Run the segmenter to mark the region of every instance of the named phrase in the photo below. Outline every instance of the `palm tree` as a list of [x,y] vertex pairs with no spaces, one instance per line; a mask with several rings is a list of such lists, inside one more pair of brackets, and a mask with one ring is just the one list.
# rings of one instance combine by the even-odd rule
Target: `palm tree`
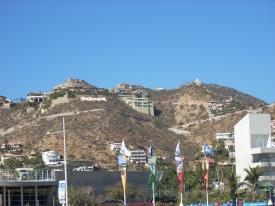
[[249,167],[248,169],[244,169],[244,170],[247,174],[244,180],[248,182],[246,183],[249,183],[250,187],[251,187],[252,191],[256,191],[259,185],[259,178],[263,173],[263,171],[258,167],[253,168]]
[[229,170],[231,171],[227,171],[227,175],[225,176],[227,180],[228,190],[229,190],[230,198],[233,200],[235,200],[237,196],[236,194],[238,189],[240,185],[238,184],[239,180],[239,176],[237,176],[234,170]]

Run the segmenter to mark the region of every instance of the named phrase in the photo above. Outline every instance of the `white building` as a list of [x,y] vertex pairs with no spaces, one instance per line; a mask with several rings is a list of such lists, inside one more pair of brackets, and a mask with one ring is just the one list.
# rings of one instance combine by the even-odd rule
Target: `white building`
[[234,135],[232,133],[228,132],[224,133],[216,133],[216,140],[223,140],[234,139]]
[[134,95],[123,95],[125,96],[121,96],[121,98],[127,105],[131,107],[135,110],[142,113],[148,114],[152,116],[154,116],[154,108],[153,101],[149,98],[144,96],[142,97],[137,97]]
[[244,181],[246,174],[245,169],[251,167],[256,167],[258,166],[262,168],[264,172],[260,179],[260,180],[264,180],[269,181],[275,184],[275,147],[271,147],[271,118],[270,114],[263,114],[249,113],[234,126],[235,142],[235,150],[236,170],[236,174],[240,177],[240,181]]
[[145,164],[146,162],[147,157],[145,151],[140,149],[135,149],[137,150],[130,150],[130,162],[135,163],[140,163]]
[[42,152],[42,158],[45,165],[50,166],[55,166],[62,165],[64,163],[62,159],[61,158],[62,156],[58,153],[54,151],[44,151],[46,152]]
[[121,148],[121,143],[111,143],[110,146],[111,151],[115,154],[119,152]]
[[36,92],[32,92],[28,94],[27,97],[27,101],[33,103],[40,103],[42,102],[47,98],[48,94],[49,93],[43,93],[39,92],[35,93]]

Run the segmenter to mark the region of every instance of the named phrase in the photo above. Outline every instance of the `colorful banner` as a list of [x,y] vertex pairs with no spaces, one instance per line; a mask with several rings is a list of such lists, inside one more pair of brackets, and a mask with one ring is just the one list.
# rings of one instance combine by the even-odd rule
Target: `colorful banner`
[[203,153],[205,156],[209,156],[213,157],[214,156],[214,152],[212,148],[211,148],[206,142],[203,147]]
[[156,182],[156,167],[157,157],[153,154],[153,150],[152,145],[150,145],[149,150],[149,154],[148,163],[150,166],[151,173],[152,175],[152,179],[154,182],[155,184]]
[[122,169],[121,172],[121,177],[123,189],[123,192],[126,193],[126,167]]
[[180,147],[180,142],[179,142],[176,147],[175,154],[175,158],[177,170],[178,179],[180,184],[180,191],[182,194],[182,190],[183,174],[184,162],[184,158],[185,157],[181,156]]
[[152,145],[150,145],[148,153],[148,163],[150,166],[151,174],[152,190],[153,201],[151,202],[153,202],[153,206],[155,205],[155,196],[156,180],[156,169],[157,159],[156,155],[153,154],[153,149]]
[[121,172],[121,177],[123,190],[124,196],[124,205],[126,206],[126,182],[127,178],[126,174],[127,168],[127,157],[130,157],[130,151],[126,148],[124,140],[123,140],[121,145],[120,154],[118,155],[118,159],[119,169]]
[[205,143],[203,147],[204,160],[202,162],[202,169],[204,170],[204,174],[203,176],[205,184],[205,190],[208,191],[209,177],[209,167],[210,157],[213,157],[214,156],[214,152],[212,148],[206,143]]

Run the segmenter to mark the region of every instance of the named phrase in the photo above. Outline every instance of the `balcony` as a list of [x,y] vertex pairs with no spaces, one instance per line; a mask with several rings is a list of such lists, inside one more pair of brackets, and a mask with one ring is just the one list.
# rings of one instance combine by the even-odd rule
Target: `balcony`
[[256,166],[261,167],[275,167],[275,162],[255,162],[257,163],[252,163],[250,164],[252,168],[253,167],[258,167]]
[[252,156],[254,154],[273,154],[271,153],[275,154],[275,147],[266,147],[262,148],[258,147],[260,148],[251,148],[251,152]]
[[261,181],[275,181],[275,176],[260,176],[259,179]]
[[42,182],[55,182],[55,174],[53,171],[49,170],[28,171],[23,171],[19,172],[11,170],[5,169],[1,169],[0,172],[0,182]]

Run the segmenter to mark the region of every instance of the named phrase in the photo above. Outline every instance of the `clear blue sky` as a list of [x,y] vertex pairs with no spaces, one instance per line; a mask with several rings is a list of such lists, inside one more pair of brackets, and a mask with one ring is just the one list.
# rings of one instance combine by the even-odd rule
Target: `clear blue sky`
[[161,87],[176,88],[185,83],[198,78],[208,83],[215,83],[235,88],[263,99],[268,102],[275,102],[275,0],[269,0],[177,0],[86,0],[32,0],[0,0],[0,94],[13,98],[24,96],[31,91],[48,91],[55,85],[70,77],[85,79],[95,86],[110,88],[121,82],[143,85],[152,88]]

